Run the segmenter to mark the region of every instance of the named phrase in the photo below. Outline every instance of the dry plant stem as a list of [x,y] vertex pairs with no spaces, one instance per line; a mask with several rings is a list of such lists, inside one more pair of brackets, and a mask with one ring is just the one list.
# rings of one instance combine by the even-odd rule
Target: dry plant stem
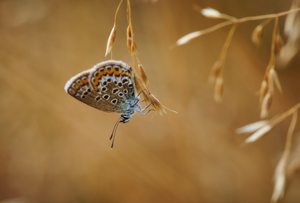
[[132,24],[131,9],[131,5],[130,0],[127,0],[127,19],[128,23],[127,32],[127,42],[128,48],[132,56],[133,54],[134,56],[135,50],[132,49],[133,44],[135,43],[134,40],[134,36],[133,36],[134,34]]
[[255,16],[251,16],[247,17],[239,18],[237,21],[241,23],[249,21],[252,21],[261,20],[274,18],[284,16],[290,13],[296,12],[300,11],[300,8],[295,8],[297,9],[290,9],[290,10],[277,13],[271,14],[261,15]]
[[[225,60],[228,52],[228,49],[230,45],[235,31],[237,27],[237,24],[234,24],[229,31],[223,46],[218,60],[217,63],[221,64],[220,67],[219,72],[218,70],[217,75],[213,75],[210,77],[213,78],[215,87],[214,88],[214,97],[215,101],[220,102],[221,102],[223,94],[224,89],[223,80],[223,72]],[[213,71],[212,74],[215,74],[213,69]]]
[[127,14],[128,26],[132,27],[131,16],[131,5],[130,0],[127,0]]
[[148,90],[148,83],[146,75],[144,70],[141,64],[141,62],[137,54],[136,44],[135,43],[134,38],[134,34],[132,24],[131,9],[131,5],[130,0],[127,0],[127,19],[128,23],[127,34],[127,43],[129,51],[131,54],[132,60],[132,64],[135,70],[135,71],[139,73],[138,75],[141,76],[140,84],[142,89],[142,92],[145,92],[145,90]]
[[280,160],[277,165],[275,172],[274,180],[275,182],[273,191],[272,198],[271,197],[272,202],[276,202],[281,198],[283,197],[286,183],[287,176],[286,171],[286,167],[287,167],[292,148],[292,140],[294,133],[297,121],[298,116],[298,112],[294,110],[288,130],[287,136],[283,153]]
[[203,30],[201,30],[201,36],[207,34],[211,33],[212,32],[216,31],[222,28],[230,25],[235,24],[235,22],[231,21],[226,21],[215,25]]
[[271,69],[275,67],[274,65],[275,63],[275,54],[276,42],[276,38],[278,31],[278,19],[279,21],[278,17],[275,17],[274,22],[274,27],[272,35],[271,52],[271,54],[269,62],[266,70],[265,76],[265,78],[267,74],[270,70]]
[[270,124],[273,126],[274,126],[279,123],[286,119],[286,118],[290,116],[297,111],[298,111],[298,110],[300,107],[300,102],[298,103],[290,109],[287,111],[278,116],[277,116],[270,120]]
[[292,137],[294,133],[297,121],[298,115],[297,111],[296,110],[293,114],[293,116],[288,130],[287,139],[285,144],[285,148],[284,153],[288,153],[289,155],[290,150],[291,152],[292,142]]
[[268,19],[277,18],[287,15],[287,14],[300,11],[300,8],[296,8],[298,9],[293,9],[286,11],[278,13],[262,15],[255,16],[251,16],[240,18],[236,18],[238,19],[223,22],[215,25],[206,29],[202,30],[201,31],[201,36],[215,31],[227,26],[234,24],[242,23],[251,21],[255,21]]
[[[131,5],[130,0],[127,0],[127,19],[128,23],[127,32],[127,43],[128,49],[131,55],[132,61],[132,65],[136,72],[139,73],[138,75],[140,75],[140,73],[139,64],[141,64],[141,63],[137,55],[137,51],[135,46],[134,35],[132,23],[131,10]],[[142,80],[141,82],[143,83]]]
[[112,57],[112,51],[114,43],[115,43],[117,30],[117,16],[120,8],[123,2],[123,0],[120,0],[120,1],[116,10],[114,17],[114,23],[109,36],[107,42],[105,54],[106,57],[110,52],[111,54],[111,59]]
[[127,19],[128,23],[127,32],[127,43],[128,49],[131,55],[132,61],[132,65],[135,70],[135,71],[140,72],[138,69],[138,64],[140,64],[140,61],[137,55],[136,50],[137,49],[132,49],[132,46],[135,46],[134,38],[134,34],[132,24],[131,9],[131,5],[130,0],[127,0]]
[[131,6],[130,0],[127,0],[127,19],[128,23],[127,32],[127,46],[132,58],[132,66],[134,70],[136,78],[136,84],[137,90],[141,92],[143,95],[145,101],[150,103],[154,109],[155,111],[159,111],[160,113],[164,113],[166,109],[172,111],[160,103],[160,101],[150,92],[147,78],[145,72],[137,54],[137,49],[136,44],[134,40],[134,34],[132,25]]
[[121,6],[123,2],[123,0],[120,0],[120,1],[116,10],[114,18],[114,22],[116,25],[117,20],[117,16]]
[[228,52],[228,49],[230,45],[235,31],[237,27],[237,24],[234,24],[231,28],[228,34],[225,42],[222,49],[219,59],[222,62],[224,62]]
[[264,20],[261,24],[262,26],[266,26],[267,24],[271,22],[272,19],[268,19]]
[[288,110],[280,114],[275,116],[272,118],[268,120],[263,120],[253,123],[252,123],[241,128],[237,129],[237,133],[253,133],[247,138],[246,143],[254,142],[268,132],[275,126],[289,117],[289,116],[294,115],[297,113],[300,107],[300,102]]
[[131,9],[131,5],[130,0],[127,0],[127,19],[128,23],[127,34],[127,43],[130,54],[131,52],[133,67],[137,67],[137,66],[140,62],[140,61],[136,53],[136,52],[135,48],[134,50],[131,49],[134,43],[134,34],[132,24]]
[[277,87],[279,91],[281,91],[281,87],[275,68],[276,51],[277,47],[277,39],[279,35],[279,30],[278,26],[279,22],[279,17],[275,17],[274,20],[274,26],[272,34],[272,38],[270,54],[270,58],[266,68],[262,83],[261,82],[260,94],[261,112],[259,117],[264,118],[268,116],[271,105],[274,92],[274,82]]

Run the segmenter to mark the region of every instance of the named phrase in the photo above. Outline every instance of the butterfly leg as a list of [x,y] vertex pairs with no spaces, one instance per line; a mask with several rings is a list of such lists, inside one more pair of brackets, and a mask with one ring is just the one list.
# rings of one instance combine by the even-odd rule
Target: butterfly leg
[[140,111],[145,115],[146,115],[155,109],[152,109],[154,108],[149,109],[152,105],[153,104],[149,104]]
[[112,141],[111,146],[112,149],[114,147],[114,143],[116,135],[116,131],[118,127],[118,125],[119,125],[121,121],[121,117],[120,117],[115,124],[113,130],[111,134],[110,139]]

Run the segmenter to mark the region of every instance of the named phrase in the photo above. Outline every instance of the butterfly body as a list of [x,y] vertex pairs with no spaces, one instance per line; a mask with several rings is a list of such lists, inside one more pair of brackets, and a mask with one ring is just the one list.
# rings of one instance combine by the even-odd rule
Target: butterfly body
[[140,99],[136,91],[134,74],[131,67],[122,61],[108,60],[95,65],[95,66],[72,77],[65,85],[65,91],[78,100],[97,109],[107,112],[116,112],[121,114],[120,122],[125,123],[129,121],[135,112],[141,112],[142,110],[140,106]]

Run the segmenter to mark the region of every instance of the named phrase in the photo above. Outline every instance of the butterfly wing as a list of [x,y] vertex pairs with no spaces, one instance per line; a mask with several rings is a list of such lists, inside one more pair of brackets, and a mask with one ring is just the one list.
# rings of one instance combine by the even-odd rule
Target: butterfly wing
[[88,105],[103,111],[110,112],[116,111],[120,108],[112,104],[106,98],[103,98],[104,95],[94,90],[90,85],[89,79],[90,71],[90,70],[79,73],[72,78],[66,83],[65,87],[65,91],[72,96],[78,100]]
[[125,110],[130,109],[130,101],[135,99],[136,97],[134,77],[131,67],[123,62],[114,60],[110,60],[98,64],[94,66],[90,73],[89,77],[90,85],[93,90],[103,95],[107,95],[110,97],[106,100],[120,108],[116,108],[115,111],[121,113]]

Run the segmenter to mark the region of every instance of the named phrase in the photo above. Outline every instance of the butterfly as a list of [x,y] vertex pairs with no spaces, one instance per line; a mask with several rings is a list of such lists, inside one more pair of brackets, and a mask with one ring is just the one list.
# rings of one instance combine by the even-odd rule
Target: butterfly
[[140,97],[137,92],[135,78],[132,68],[127,64],[121,61],[113,60],[108,60],[97,64],[93,67],[74,76],[65,84],[65,90],[69,95],[86,104],[102,111],[120,113],[120,117],[113,129],[110,139],[112,142],[111,148],[114,145],[115,133],[119,123],[125,123],[129,122],[135,112],[144,112],[146,108],[142,108],[140,105]]

